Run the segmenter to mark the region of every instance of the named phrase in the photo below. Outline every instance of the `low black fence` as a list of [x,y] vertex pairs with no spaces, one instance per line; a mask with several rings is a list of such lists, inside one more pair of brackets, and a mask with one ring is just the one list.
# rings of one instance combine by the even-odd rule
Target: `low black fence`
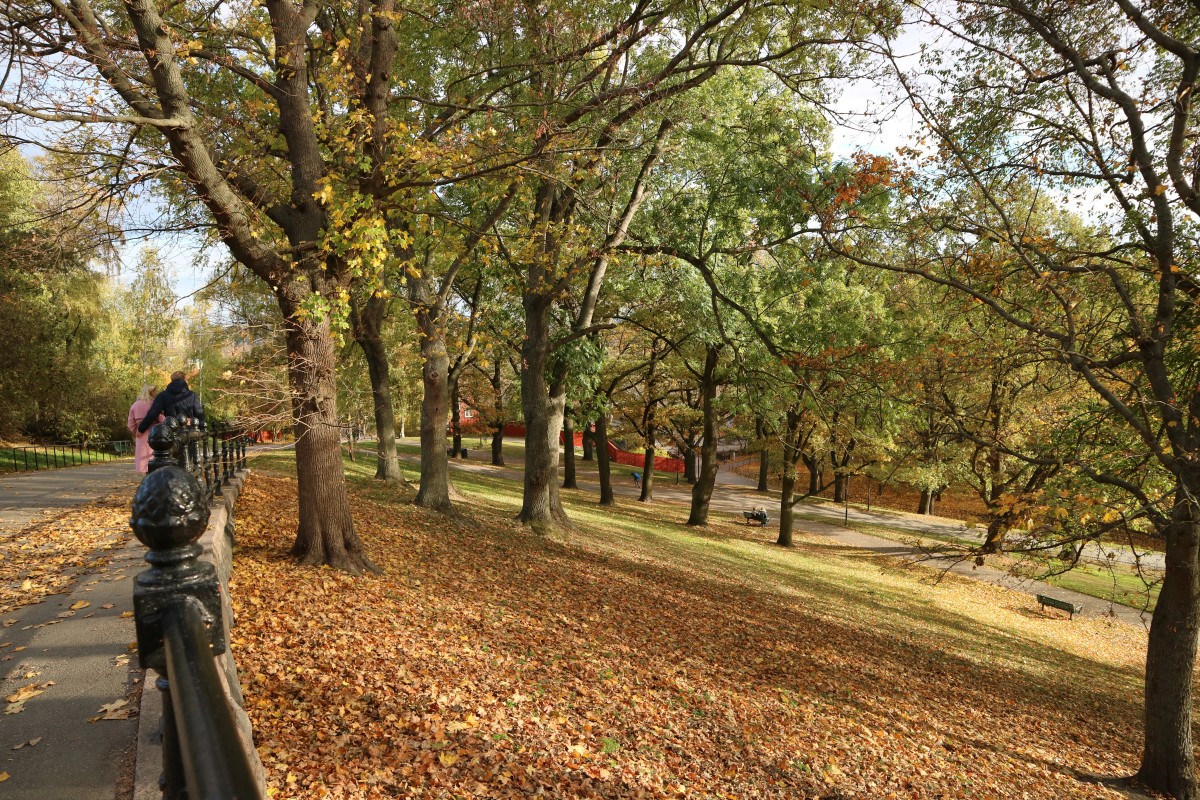
[[32,471],[100,463],[133,455],[133,441],[118,440],[107,442],[76,444],[23,445],[0,448],[0,471]]
[[262,799],[262,791],[237,726],[235,712],[222,685],[216,658],[225,653],[227,646],[221,585],[214,565],[200,558],[202,549],[198,542],[209,524],[210,506],[245,466],[247,437],[229,427],[208,429],[170,419],[153,427],[148,439],[154,451],[149,472],[135,494],[131,524],[137,537],[150,549],[145,557],[151,566],[137,576],[133,590],[140,664],[159,673],[156,685],[163,697],[163,774],[160,782],[165,800],[184,798],[221,798]]

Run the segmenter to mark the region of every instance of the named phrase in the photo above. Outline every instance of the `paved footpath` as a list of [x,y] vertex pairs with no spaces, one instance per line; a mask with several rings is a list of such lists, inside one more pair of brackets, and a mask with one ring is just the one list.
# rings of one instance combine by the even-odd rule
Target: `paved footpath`
[[[139,688],[136,656],[128,648],[136,638],[132,616],[132,577],[143,568],[143,549],[127,529],[112,531],[108,563],[77,573],[67,592],[3,613],[0,631],[0,687],[5,698],[34,683],[44,691],[21,704],[21,711],[0,715],[0,773],[9,775],[0,785],[0,798],[7,800],[121,800],[132,797],[137,717],[125,718]],[[131,460],[0,477],[0,555],[20,544],[29,524],[115,492],[127,492],[130,499],[141,476],[135,472]],[[109,705],[113,719],[93,720],[104,715],[100,707]],[[69,613],[71,604],[86,600],[88,607]]]

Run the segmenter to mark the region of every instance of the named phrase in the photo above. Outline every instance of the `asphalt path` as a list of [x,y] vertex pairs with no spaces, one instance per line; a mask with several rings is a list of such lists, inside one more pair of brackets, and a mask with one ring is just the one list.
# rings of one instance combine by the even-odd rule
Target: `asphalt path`
[[[108,544],[116,548],[107,564],[75,575],[69,591],[2,614],[0,631],[0,685],[6,698],[31,685],[43,692],[26,700],[16,712],[8,701],[0,728],[0,772],[9,775],[0,785],[0,798],[7,800],[111,800],[129,797],[138,720],[127,711],[136,706],[130,696],[138,691],[137,660],[128,647],[136,639],[132,614],[132,577],[144,567],[142,546],[127,532],[115,532]],[[0,553],[6,542],[28,534],[30,523],[118,491],[133,492],[140,477],[129,460],[24,474],[0,478]],[[74,611],[70,607],[82,601],[89,605]]]

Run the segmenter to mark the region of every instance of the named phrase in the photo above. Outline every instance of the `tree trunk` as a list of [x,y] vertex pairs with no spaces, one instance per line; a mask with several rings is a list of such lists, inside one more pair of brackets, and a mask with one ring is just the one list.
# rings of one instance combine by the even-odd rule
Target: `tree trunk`
[[[718,346],[709,346],[706,351],[705,366],[701,381],[702,436],[700,473],[692,488],[690,514],[686,525],[706,525],[708,516],[710,503],[717,476],[718,467],[716,459],[717,441],[716,411],[715,404],[717,384],[716,379],[716,371],[720,350]],[[689,453],[688,463],[694,462]]]
[[569,522],[559,498],[558,470],[559,453],[558,436],[564,415],[565,395],[559,392],[549,393],[546,371],[549,349],[549,299],[540,295],[527,294],[524,298],[526,335],[522,345],[521,395],[523,415],[526,427],[526,448],[522,507],[517,519],[523,522],[538,525]]
[[786,429],[783,444],[783,466],[781,480],[780,519],[780,530],[776,544],[790,548],[793,542],[794,500],[793,500],[796,481],[796,465],[801,457],[800,445],[802,413],[789,409],[786,416]]
[[336,380],[336,350],[328,321],[296,320],[280,302],[287,324],[288,369],[295,425],[299,510],[297,536],[291,552],[303,565],[327,565],[354,574],[380,571],[369,559],[354,528],[343,468],[337,413]]
[[407,483],[400,472],[396,444],[395,419],[390,385],[389,364],[381,336],[382,321],[387,308],[387,299],[372,295],[360,315],[355,306],[351,307],[352,323],[355,339],[364,353],[371,385],[376,429],[377,468],[375,478],[390,484]]
[[847,502],[847,476],[839,472],[834,475],[834,501],[838,503],[843,503]]
[[1177,481],[1176,502],[1172,520],[1165,532],[1165,573],[1150,629],[1147,654],[1144,715],[1145,739],[1142,762],[1137,777],[1151,788],[1181,800],[1199,799],[1192,739],[1191,700],[1200,608],[1200,508],[1194,499],[1200,494],[1200,475],[1191,481]]
[[821,492],[821,475],[819,459],[815,456],[807,454],[801,454],[799,457],[804,464],[808,473],[809,481],[807,496],[816,497]]
[[1007,515],[1001,516],[994,516],[989,519],[985,538],[979,551],[984,554],[992,554],[998,552],[1000,544],[1009,528]]
[[615,504],[615,500],[611,480],[611,467],[608,449],[607,420],[603,415],[596,419],[594,438],[600,489],[600,506],[611,506]]
[[759,463],[758,478],[756,490],[762,492],[768,491],[769,465],[769,451],[766,440],[766,427],[762,417],[755,417],[755,434],[759,444]]
[[457,376],[449,382],[450,408],[450,426],[452,438],[450,458],[459,458],[462,450],[461,417],[459,387]]
[[503,444],[504,440],[505,418],[504,384],[502,378],[502,368],[500,359],[496,359],[490,379],[493,395],[493,432],[491,446],[491,464],[495,466],[504,466]]
[[786,458],[781,480],[780,518],[779,531],[776,543],[781,546],[791,547],[793,543],[793,533],[794,505],[793,501],[796,478],[794,465],[786,464]]
[[641,490],[638,498],[639,502],[651,502],[653,499],[653,488],[655,453],[655,449],[653,441],[653,437],[647,437],[651,440],[647,445],[644,451],[641,486]]
[[423,391],[420,424],[421,468],[420,487],[414,503],[419,506],[444,511],[451,508],[446,439],[446,428],[448,413],[448,381],[449,359],[437,311],[427,305],[417,304],[416,322],[420,335],[420,346],[423,365],[422,372]]
[[494,427],[491,444],[491,464],[495,466],[505,466],[503,451],[504,433],[504,424],[502,422]]
[[694,486],[697,480],[697,473],[696,462],[697,450],[694,444],[688,444],[683,448],[682,458],[684,465],[684,480],[689,484]]
[[924,515],[932,515],[934,512],[934,492],[929,489],[922,489],[921,491],[917,513]]
[[584,426],[582,433],[582,460],[586,461],[590,461],[594,460],[594,434],[590,424]]
[[642,483],[639,502],[651,502],[653,498],[653,485],[657,426],[656,422],[657,402],[655,398],[657,363],[661,355],[660,340],[656,339],[652,344],[646,379],[646,404],[643,410],[643,425],[645,449],[644,453]]
[[564,480],[561,488],[577,489],[573,422],[569,413],[565,413],[563,424],[563,444]]

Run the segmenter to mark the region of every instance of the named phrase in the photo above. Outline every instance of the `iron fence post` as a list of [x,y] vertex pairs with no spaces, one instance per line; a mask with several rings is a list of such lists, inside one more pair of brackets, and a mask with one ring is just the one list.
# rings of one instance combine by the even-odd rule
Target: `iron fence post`
[[161,676],[155,685],[163,692],[164,771],[160,782],[165,800],[182,800],[187,794],[177,727],[174,722],[173,701],[164,648],[163,612],[174,603],[200,601],[217,633],[213,638],[214,650],[225,648],[219,601],[219,587],[214,566],[198,559],[202,551],[196,542],[203,533],[209,519],[209,508],[199,485],[188,472],[172,464],[162,464],[143,480],[134,496],[131,526],[138,539],[149,548],[144,559],[152,566],[135,577],[134,602],[139,658],[142,668],[152,668]]

